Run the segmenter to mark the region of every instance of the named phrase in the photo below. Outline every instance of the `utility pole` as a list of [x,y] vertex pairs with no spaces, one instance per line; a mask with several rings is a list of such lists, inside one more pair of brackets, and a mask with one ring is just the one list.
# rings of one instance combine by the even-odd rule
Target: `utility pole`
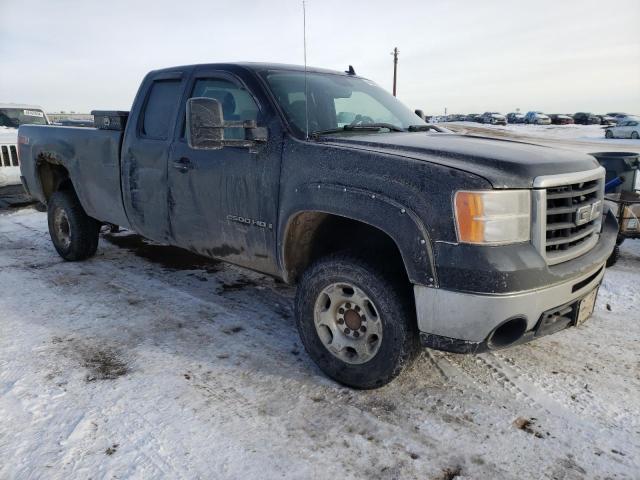
[[397,71],[398,57],[399,51],[397,47],[395,47],[392,53],[394,57],[394,63],[393,84],[393,95],[395,98],[396,94],[397,76]]

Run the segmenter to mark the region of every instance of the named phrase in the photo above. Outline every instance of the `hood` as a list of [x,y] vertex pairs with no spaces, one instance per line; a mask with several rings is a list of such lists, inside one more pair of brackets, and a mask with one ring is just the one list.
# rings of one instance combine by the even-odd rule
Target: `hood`
[[18,129],[0,126],[0,144],[6,144],[10,143],[13,144],[17,144]]
[[499,139],[457,134],[414,132],[416,133],[398,132],[397,133],[365,134],[346,136],[324,137],[323,143],[341,147],[363,150],[384,154],[390,154],[441,165],[475,174],[486,179],[496,188],[531,188],[535,177],[589,170],[599,167],[595,158],[587,154],[521,142]]

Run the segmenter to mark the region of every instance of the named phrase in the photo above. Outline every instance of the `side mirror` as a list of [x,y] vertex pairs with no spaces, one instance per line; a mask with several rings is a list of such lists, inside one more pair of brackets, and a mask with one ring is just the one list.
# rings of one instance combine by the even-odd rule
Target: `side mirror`
[[217,99],[201,97],[196,97],[188,99],[186,106],[186,136],[189,146],[194,149],[219,149],[223,147],[224,133],[224,123],[222,105]]
[[[188,144],[192,149],[205,149],[209,150],[220,149],[226,146],[247,147],[252,147],[259,143],[266,142],[268,136],[267,127],[257,127],[255,120],[237,121],[224,121],[222,106],[219,100],[213,98],[199,97],[194,97],[187,100],[186,111],[186,127],[185,132]],[[224,139],[224,129],[244,129],[241,138],[233,139]]]
[[423,120],[425,120],[425,115],[422,109],[416,109],[415,112],[415,114]]

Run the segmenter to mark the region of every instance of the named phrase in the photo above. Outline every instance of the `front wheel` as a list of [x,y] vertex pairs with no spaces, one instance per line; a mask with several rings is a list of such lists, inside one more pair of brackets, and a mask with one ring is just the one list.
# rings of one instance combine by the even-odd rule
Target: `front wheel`
[[49,200],[47,209],[49,233],[56,250],[61,257],[68,261],[77,261],[87,259],[95,254],[98,246],[100,223],[86,214],[76,195],[73,191],[58,191],[53,193]]
[[605,133],[605,137],[608,139],[609,139],[613,138],[613,134],[611,130],[607,130]]
[[383,274],[379,269],[354,255],[344,253],[331,255],[316,262],[304,274],[298,287],[295,304],[297,325],[302,342],[309,355],[326,375],[348,386],[361,389],[377,388],[390,382],[413,358],[418,346],[418,340],[413,313],[408,296],[398,281],[392,281],[392,276]]
[[631,133],[631,137],[632,139],[636,139],[636,141],[640,137],[638,132],[636,131],[635,131]]

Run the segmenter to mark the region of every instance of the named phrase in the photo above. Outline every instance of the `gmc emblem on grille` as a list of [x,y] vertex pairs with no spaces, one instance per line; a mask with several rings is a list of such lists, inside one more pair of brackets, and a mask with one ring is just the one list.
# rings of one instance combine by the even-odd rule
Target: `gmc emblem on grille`
[[602,200],[598,200],[592,204],[581,207],[577,210],[575,217],[575,222],[576,226],[580,226],[596,219],[601,213]]

